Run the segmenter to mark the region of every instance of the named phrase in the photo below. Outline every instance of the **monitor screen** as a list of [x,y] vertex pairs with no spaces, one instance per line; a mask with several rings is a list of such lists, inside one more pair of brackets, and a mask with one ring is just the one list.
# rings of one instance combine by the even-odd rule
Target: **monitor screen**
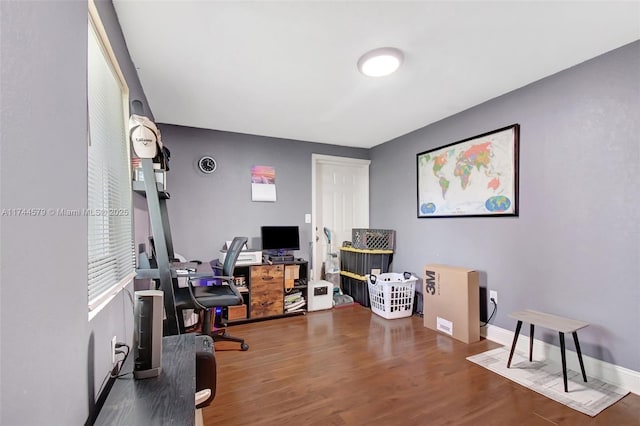
[[299,230],[298,226],[261,226],[262,250],[279,251],[285,251],[298,250],[300,249],[299,236]]

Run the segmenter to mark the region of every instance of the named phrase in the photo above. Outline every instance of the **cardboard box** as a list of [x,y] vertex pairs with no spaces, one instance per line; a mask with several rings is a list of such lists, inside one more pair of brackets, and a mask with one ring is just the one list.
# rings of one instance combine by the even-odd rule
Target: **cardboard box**
[[479,305],[479,275],[477,271],[471,269],[437,264],[429,264],[424,267],[423,286],[424,326],[450,336],[465,343],[479,342],[480,336]]
[[299,275],[300,265],[298,264],[294,264],[285,266],[284,281],[284,286],[286,289],[290,289],[294,287],[295,281],[299,279]]

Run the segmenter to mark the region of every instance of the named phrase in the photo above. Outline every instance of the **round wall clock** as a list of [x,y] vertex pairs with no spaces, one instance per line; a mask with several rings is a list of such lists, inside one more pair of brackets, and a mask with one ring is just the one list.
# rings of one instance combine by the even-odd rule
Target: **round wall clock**
[[198,167],[200,171],[206,174],[210,174],[214,172],[215,171],[217,167],[217,163],[215,159],[211,156],[202,156],[198,161]]

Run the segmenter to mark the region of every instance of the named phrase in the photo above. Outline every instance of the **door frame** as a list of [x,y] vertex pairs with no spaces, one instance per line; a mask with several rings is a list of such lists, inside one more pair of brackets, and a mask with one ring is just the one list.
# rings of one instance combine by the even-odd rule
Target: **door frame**
[[[317,226],[317,209],[320,203],[318,199],[319,193],[317,189],[318,181],[317,177],[318,169],[318,165],[322,164],[345,165],[356,167],[366,167],[369,176],[369,168],[371,160],[312,153],[312,219],[311,223],[312,227],[309,278],[313,280],[319,279],[322,262],[322,257],[318,249],[319,239],[317,239],[318,233],[316,230]],[[369,215],[367,213],[367,223]]]

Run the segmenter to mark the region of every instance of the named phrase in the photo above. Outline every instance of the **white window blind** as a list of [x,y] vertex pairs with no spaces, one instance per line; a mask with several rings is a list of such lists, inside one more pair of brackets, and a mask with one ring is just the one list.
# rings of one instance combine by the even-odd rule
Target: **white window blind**
[[132,216],[132,205],[129,146],[125,127],[126,123],[125,104],[127,96],[126,87],[116,70],[118,65],[113,63],[102,40],[91,19],[89,19],[88,42],[88,73],[87,77],[89,130],[88,143],[88,204],[87,209],[88,231],[88,304],[90,312],[103,304],[133,278],[135,269]]

